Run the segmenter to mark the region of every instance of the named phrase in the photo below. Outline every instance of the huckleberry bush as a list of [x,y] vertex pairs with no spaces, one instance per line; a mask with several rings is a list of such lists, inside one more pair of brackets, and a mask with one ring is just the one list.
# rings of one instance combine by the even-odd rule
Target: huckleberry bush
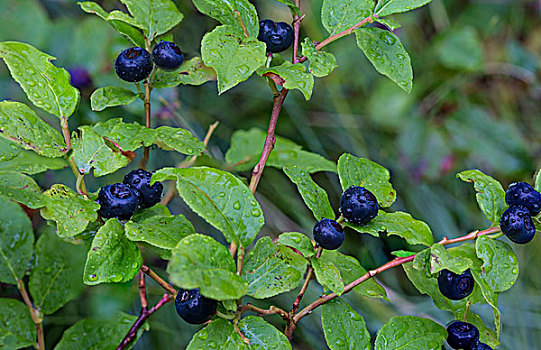
[[[337,60],[326,46],[350,34],[375,69],[405,91],[411,92],[413,75],[410,59],[398,36],[389,30],[400,27],[390,16],[419,8],[431,0],[322,0],[321,22],[329,35],[325,38],[310,38],[302,36],[302,0],[278,0],[291,10],[291,23],[261,20],[255,6],[246,0],[192,0],[197,10],[219,22],[201,41],[200,56],[185,57],[170,33],[185,17],[171,0],[120,0],[127,12],[104,10],[96,1],[79,2],[79,8],[108,22],[125,40],[123,49],[112,64],[122,86],[98,87],[89,98],[94,112],[141,101],[145,109],[138,122],[129,123],[120,117],[70,130],[69,120],[79,105],[80,95],[74,76],[52,64],[55,58],[26,43],[11,41],[0,42],[0,54],[12,77],[27,94],[29,102],[0,101],[0,214],[0,282],[17,286],[22,298],[0,298],[0,348],[17,349],[31,346],[45,350],[44,320],[83,292],[83,283],[90,289],[99,284],[132,282],[137,286],[141,307],[140,314],[119,313],[107,322],[85,317],[66,329],[53,349],[130,349],[144,332],[153,332],[146,321],[163,307],[174,307],[185,322],[201,325],[186,348],[191,349],[289,349],[303,318],[320,306],[322,331],[330,349],[440,349],[445,341],[453,348],[486,349],[498,347],[501,329],[498,295],[512,287],[518,277],[518,261],[509,242],[499,238],[504,234],[514,243],[526,243],[534,238],[541,202],[539,174],[533,186],[521,182],[510,186],[507,194],[499,182],[478,170],[461,171],[457,177],[474,185],[478,206],[492,225],[459,237],[435,242],[430,227],[406,212],[390,210],[397,197],[388,169],[366,158],[343,153],[335,163],[274,134],[285,98],[296,89],[309,101],[316,78],[326,77],[337,68]],[[222,94],[254,75],[270,87],[268,95],[273,104],[267,133],[257,129],[235,131],[223,167],[193,166],[207,148],[216,124],[211,125],[204,140],[197,139],[189,130],[162,125],[151,114],[152,90],[217,81],[218,94]],[[393,267],[402,267],[415,288],[457,320],[448,326],[432,318],[405,315],[389,319],[372,340],[363,317],[340,296],[354,291],[355,298],[389,298],[385,290],[373,277]],[[266,220],[255,196],[265,166],[279,167],[292,182],[314,217],[313,238],[302,232],[283,232],[274,237],[259,234]],[[348,235],[397,236],[411,246],[411,251],[393,250],[394,259],[367,272],[357,257],[341,253]],[[178,195],[188,208],[223,235],[220,241],[197,230],[183,214],[172,215],[168,203]],[[73,171],[73,187],[60,183],[42,189],[30,175],[66,167]],[[314,172],[337,173],[343,192],[339,203],[331,203],[326,191],[311,178]],[[148,169],[149,159],[157,148],[187,156],[179,165]],[[28,210],[39,210],[41,217],[55,227],[55,232],[34,232]],[[124,181],[88,189],[85,180],[115,173]],[[146,299],[148,276],[163,288],[163,297],[155,304]],[[492,309],[494,325],[485,323],[469,306],[485,304]],[[166,266],[167,274],[157,275],[146,256],[159,256]],[[287,309],[276,305],[273,297],[295,291]],[[307,287],[317,283],[323,288],[320,295],[308,301]],[[58,125],[51,126],[38,115],[39,111],[58,117]],[[268,322],[272,314],[279,321],[276,326]],[[131,162],[140,170],[127,170]]]

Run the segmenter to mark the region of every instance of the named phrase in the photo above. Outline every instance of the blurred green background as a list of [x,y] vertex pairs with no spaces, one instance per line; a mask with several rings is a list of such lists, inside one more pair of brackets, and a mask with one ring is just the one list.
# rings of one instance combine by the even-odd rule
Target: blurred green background
[[[390,169],[398,199],[391,209],[407,211],[430,224],[436,239],[458,236],[489,225],[475,203],[473,187],[454,178],[460,170],[477,168],[501,181],[505,188],[513,181],[532,181],[533,174],[541,165],[541,90],[539,68],[541,60],[541,4],[537,1],[502,0],[495,1],[434,0],[431,4],[415,11],[392,17],[403,26],[395,31],[410,54],[414,70],[414,90],[409,96],[375,71],[350,36],[332,44],[327,48],[336,55],[339,67],[329,77],[317,79],[311,101],[307,104],[297,90],[289,94],[277,127],[277,134],[291,139],[306,149],[335,161],[343,151],[370,158]],[[55,65],[66,68],[85,68],[90,74],[94,86],[83,90],[80,108],[70,119],[70,128],[118,117],[143,123],[143,106],[141,102],[96,113],[89,108],[89,97],[94,88],[110,85],[133,87],[117,79],[113,67],[114,58],[130,44],[98,17],[83,13],[74,0],[0,0],[0,40],[24,41],[58,58]],[[214,81],[198,87],[185,86],[153,92],[153,124],[186,127],[202,140],[209,125],[218,120],[220,124],[210,143],[208,155],[199,159],[198,163],[234,169],[223,161],[232,133],[237,129],[266,128],[272,104],[272,95],[264,80],[254,77],[219,97]],[[518,283],[509,291],[500,295],[503,329],[500,349],[541,349],[541,242],[538,238],[526,246],[514,245],[521,267]],[[102,285],[85,289],[84,294],[45,320],[47,348],[52,348],[66,328],[84,316],[107,318],[119,310],[138,315],[139,307],[136,285],[130,283],[123,285]],[[444,324],[453,316],[435,308],[430,299],[417,293],[400,268],[380,275],[392,302],[345,297],[365,318],[372,336],[391,316],[407,314],[430,317]],[[267,167],[256,195],[263,206],[267,223],[262,234],[274,236],[284,231],[299,231],[310,235],[314,221],[296,189],[282,172]],[[151,333],[145,333],[134,349],[184,348],[197,328],[184,323],[176,314],[171,304],[150,319]],[[408,248],[401,239],[378,239],[349,230],[342,251],[357,257],[366,269],[374,268],[388,261],[392,250]],[[199,55],[200,39],[218,23],[197,12],[189,1],[174,0],[186,17],[174,32],[174,37],[188,59]],[[326,349],[317,310],[302,321],[295,335],[294,349]],[[300,35],[321,42],[327,35],[320,22],[321,1],[302,1],[302,10],[306,15]],[[261,18],[291,22],[288,8],[276,1],[254,1]],[[20,87],[11,79],[5,65],[0,64],[0,98],[28,102]],[[336,173],[317,173],[314,179],[328,191],[333,207],[337,209],[341,192]],[[69,168],[34,176],[43,188],[61,182],[74,186],[74,179]],[[151,154],[150,169],[177,164],[183,158],[179,154],[154,149]],[[182,212],[193,221],[198,231],[216,235],[215,231],[192,213],[178,198],[169,205],[174,213]],[[95,179],[87,177],[90,191],[97,191],[102,185],[119,181],[127,171]],[[165,261],[149,255],[146,261],[165,277]],[[297,294],[289,293],[272,301],[287,308]],[[303,301],[314,300],[322,291],[313,282]],[[474,306],[488,324],[493,324],[490,308]],[[16,288],[0,285],[0,296],[17,297]],[[158,286],[149,281],[151,298],[155,302],[162,295]],[[106,9],[123,8],[116,0],[97,1]],[[37,113],[56,127],[57,119],[41,111]],[[37,230],[45,229],[45,223],[34,214]],[[272,316],[269,320],[282,327],[281,320]]]

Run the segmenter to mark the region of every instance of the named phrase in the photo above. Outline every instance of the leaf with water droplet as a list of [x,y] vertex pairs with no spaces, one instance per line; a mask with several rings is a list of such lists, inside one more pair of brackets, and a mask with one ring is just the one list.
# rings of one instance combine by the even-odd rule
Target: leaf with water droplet
[[379,0],[374,11],[374,15],[381,17],[387,16],[392,14],[406,12],[423,6],[432,0]]
[[[89,249],[85,266],[83,278],[85,284],[89,285],[93,285],[101,283],[118,283],[130,281],[138,271],[142,263],[142,259],[141,252],[137,244],[127,239],[124,233],[124,228],[116,218],[111,218],[97,232],[92,242],[92,247],[100,247],[100,250]],[[96,275],[96,279],[90,277]]]
[[[58,117],[69,117],[74,111],[79,101],[80,95],[79,91],[70,84],[70,75],[66,70],[55,67],[50,61],[57,59],[40,51],[28,44],[17,42],[0,42],[0,55],[4,60],[9,69],[12,76],[21,86],[30,100],[38,107]],[[32,81],[35,84],[27,84]]]
[[326,259],[312,258],[311,263],[317,280],[323,288],[325,292],[330,291],[337,294],[337,295],[341,295],[344,289],[344,283],[340,274],[340,271],[333,263]]
[[16,284],[16,280],[22,277],[32,256],[34,239],[32,225],[29,218],[20,206],[16,203],[10,201],[4,197],[0,196],[0,206],[5,215],[0,215],[0,282],[12,284]]
[[322,23],[326,30],[332,35],[336,34],[358,23],[362,20],[371,15],[374,8],[374,0],[324,0],[322,5],[321,16]]
[[221,170],[204,167],[198,167],[189,169],[165,168],[157,171],[153,176],[153,181],[172,180],[177,180],[177,189],[179,194],[190,207],[194,211],[223,233],[228,242],[239,242],[246,247],[251,243],[262,227],[261,216],[252,215],[252,210],[257,210],[261,213],[261,208],[246,185],[236,177],[229,173]]
[[386,76],[406,92],[410,93],[412,88],[413,74],[410,57],[397,36],[390,32],[376,27],[369,27],[355,30],[358,47],[362,50],[378,72]]
[[235,27],[228,25],[223,25],[216,28],[211,32],[206,34],[203,38],[201,46],[202,59],[206,65],[213,68],[217,72],[218,90],[220,94],[226,91],[249,78],[256,69],[264,65],[266,58],[265,51],[266,47],[264,43],[253,37],[247,37]]
[[180,153],[191,155],[200,155],[205,148],[204,144],[193,136],[189,131],[181,128],[176,128],[165,126],[163,126],[156,129],[157,133],[157,137],[156,144],[161,148],[167,150],[174,150]]
[[170,0],[157,0],[149,1],[127,0],[120,0],[126,6],[133,17],[145,34],[151,41],[158,35],[164,34],[181,22],[184,16],[178,9],[174,2]]
[[322,326],[327,344],[331,350],[371,350],[370,337],[363,317],[359,314],[341,298],[337,298],[323,304],[321,311],[321,318]]
[[108,107],[121,106],[130,104],[138,99],[141,95],[134,92],[128,89],[120,87],[114,87],[110,86],[97,89],[91,95],[90,99],[92,110],[97,111],[101,111]]
[[55,312],[69,301],[74,299],[82,292],[83,288],[82,278],[84,267],[85,255],[87,248],[84,244],[74,245],[63,242],[50,230],[41,234],[36,244],[36,256],[35,260],[36,264],[30,275],[29,284],[29,291],[36,307],[43,313],[47,315]]
[[27,306],[20,301],[14,299],[0,298],[0,323],[2,326],[0,332],[0,349],[18,349],[31,347],[35,344],[36,338],[36,327],[30,316]]
[[292,349],[291,345],[286,336],[272,325],[263,320],[261,317],[253,316],[249,316],[242,319],[239,323],[239,327],[243,334],[247,337],[251,344],[250,349],[267,350],[290,350]]
[[248,284],[248,295],[258,299],[262,299],[286,292],[296,287],[301,283],[306,270],[307,262],[300,254],[296,253],[286,246],[279,244],[274,244],[269,237],[263,237],[257,241],[256,245],[246,256],[242,275]]
[[125,224],[126,237],[133,241],[139,241],[148,243],[159,248],[170,250],[174,248],[181,239],[196,232],[193,226],[181,213],[174,216],[161,214],[149,217],[139,222],[129,221]]
[[480,208],[483,212],[488,220],[495,224],[499,223],[500,217],[507,207],[505,200],[505,192],[500,182],[476,169],[472,170],[463,171],[457,174],[457,177],[466,182],[473,183],[476,191],[476,199]]
[[317,185],[311,177],[309,173],[302,168],[297,166],[288,166],[283,168],[284,173],[288,176],[291,181],[296,184],[297,188],[306,204],[312,212],[316,220],[320,220],[323,218],[334,219],[335,215],[329,201],[328,196],[324,189]]
[[375,343],[375,350],[394,350],[398,349],[419,350],[437,350],[441,349],[444,340],[447,336],[446,329],[441,325],[429,319],[411,316],[401,316],[399,317],[394,317],[381,328],[378,332]]
[[70,188],[62,184],[55,184],[48,190],[44,192],[42,198],[44,206],[41,210],[41,214],[44,219],[56,221],[57,225],[57,234],[61,237],[72,237],[84,231],[89,222],[97,221],[97,211],[99,208],[99,204],[76,193]]
[[247,0],[233,0],[229,1],[213,0],[194,0],[193,3],[199,11],[217,20],[221,23],[235,28],[240,35],[244,35],[243,30],[239,22],[238,16],[240,15],[240,17],[246,28],[250,36],[257,37],[259,32],[259,21],[255,7]]
[[277,243],[279,243],[296,249],[303,254],[304,258],[308,258],[315,255],[314,247],[310,239],[305,235],[301,233],[297,232],[286,232],[280,234],[278,238]]
[[211,349],[210,343],[216,345],[215,350],[247,350],[251,348],[241,339],[239,334],[235,330],[231,322],[219,318],[214,320],[200,331],[195,334],[186,349],[187,350],[198,350],[202,349],[204,350]]
[[188,85],[200,85],[206,82],[216,80],[217,78],[216,73],[214,69],[205,65],[200,57],[196,57],[184,62],[178,69],[172,72],[166,72],[162,70],[158,70],[153,81],[153,87],[158,89],[162,88],[179,86],[179,84]]
[[41,190],[34,180],[30,177],[20,173],[0,171],[0,194],[12,200],[23,204],[31,208],[36,209],[42,207],[44,204],[42,200],[42,195]]
[[306,37],[302,45],[302,55],[306,56],[310,62],[309,69],[315,77],[323,77],[329,75],[337,66],[336,57],[331,53],[326,52],[322,50],[316,50],[315,44],[313,42],[310,38]]
[[[87,318],[80,320],[65,331],[55,348],[55,350],[92,349],[115,349],[120,343],[131,327],[133,323],[137,320],[136,316],[126,314],[118,311],[117,314],[106,320]],[[137,333],[132,344],[136,342],[144,331],[149,331],[149,325],[145,322]]]
[[476,248],[477,256],[485,262],[482,264],[481,276],[487,283],[490,288],[496,292],[502,292],[512,287],[517,279],[519,268],[518,260],[511,246],[505,242],[488,238],[485,235],[476,240]]
[[287,89],[298,89],[304,96],[307,101],[310,99],[312,92],[314,83],[314,79],[313,75],[306,72],[306,67],[300,63],[293,64],[289,61],[285,61],[280,65],[267,68],[263,67],[257,70],[257,74],[264,77],[274,74],[280,77],[283,81],[283,87]]
[[67,150],[66,145],[60,133],[38,117],[33,110],[24,104],[18,102],[2,101],[0,104],[0,137],[13,142],[25,149],[31,150],[43,156],[55,158],[63,156]]
[[242,280],[239,276],[235,274],[236,270],[235,263],[229,252],[226,248],[211,237],[199,234],[193,234],[182,239],[172,251],[172,255],[167,268],[171,282],[185,289],[190,289],[199,288],[202,295],[217,300],[238,299],[246,294],[246,282]]

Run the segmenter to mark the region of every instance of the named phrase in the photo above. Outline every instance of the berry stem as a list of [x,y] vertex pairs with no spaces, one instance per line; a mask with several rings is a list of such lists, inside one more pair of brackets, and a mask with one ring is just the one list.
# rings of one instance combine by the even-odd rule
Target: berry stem
[[293,55],[292,60],[294,64],[299,62],[298,47],[299,39],[300,25],[304,16],[302,17],[299,15],[300,11],[300,0],[295,0],[295,4],[297,7],[299,11],[296,12],[294,16],[293,24],[294,36],[293,51]]
[[129,345],[136,337],[139,330],[144,324],[147,319],[154,313],[164,305],[174,299],[174,295],[168,294],[170,293],[165,293],[160,301],[150,309],[142,308],[140,315],[134,323],[128,332],[119,345],[115,350],[121,350],[126,349]]
[[141,269],[138,273],[139,279],[139,285],[138,283],[140,299],[141,303],[141,307],[144,309],[148,309],[148,303],[146,295],[146,291],[145,274]]
[[143,272],[154,280],[168,292],[173,295],[177,295],[177,291],[168,283],[159,276],[147,266],[142,264],[141,269],[142,273]]
[[[365,18],[359,22],[343,31],[339,33],[330,36],[315,46],[316,50],[319,51],[324,47],[333,42],[341,38],[350,34],[355,30],[361,27],[367,23],[372,23],[379,16],[373,15]],[[307,56],[303,56],[297,61],[302,63],[307,60]]]
[[[413,261],[416,255],[415,254],[405,257],[396,258],[374,270],[368,271],[367,273],[345,286],[343,293],[344,295],[360,284],[389,269]],[[311,313],[314,309],[339,296],[335,293],[330,293],[330,294],[322,296],[317,299],[294,316],[286,329],[286,336],[290,338],[299,321],[304,317]],[[452,239],[448,239],[445,237],[438,243],[444,245],[448,245],[476,239],[481,236],[495,233],[501,230],[499,227],[491,227],[482,231],[476,230],[464,236]]]
[[[150,77],[147,77],[143,83],[145,96],[144,97],[145,122],[145,127],[150,128],[151,126],[151,111],[150,96],[151,92],[150,83]],[[140,163],[139,168],[145,169],[149,158],[150,147],[144,147],[144,154],[143,158]],[[146,50],[150,52],[150,40],[145,35],[145,44]]]
[[[88,198],[88,191],[87,191],[83,176],[78,169],[74,159],[71,157],[67,159],[73,172],[76,177],[76,189],[79,194],[84,195]],[[62,133],[67,147],[67,151],[71,150],[72,148],[71,138],[67,118],[62,115],[61,122]]]
[[21,279],[17,279],[17,287],[30,313],[32,320],[36,326],[37,332],[37,344],[36,348],[39,350],[45,350],[44,334],[43,329],[42,322],[43,320],[43,316],[39,310],[35,307],[30,298],[26,290],[25,284]]

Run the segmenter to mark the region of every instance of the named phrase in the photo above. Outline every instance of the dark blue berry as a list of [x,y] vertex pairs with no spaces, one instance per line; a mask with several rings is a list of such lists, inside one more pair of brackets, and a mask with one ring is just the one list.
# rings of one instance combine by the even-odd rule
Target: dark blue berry
[[379,207],[376,197],[368,190],[363,187],[351,186],[342,194],[340,205],[340,211],[347,220],[358,225],[363,225],[367,223],[377,216]]
[[86,69],[78,67],[73,67],[68,69],[68,71],[70,75],[70,84],[74,87],[80,90],[90,87],[92,85],[92,81],[91,77],[89,73]]
[[176,297],[175,302],[177,313],[187,322],[191,324],[203,324],[209,320],[216,314],[217,306],[217,301],[205,297],[200,294],[199,289],[188,290],[180,289]]
[[454,300],[459,300],[463,299],[472,293],[474,286],[474,280],[472,275],[470,269],[466,270],[466,271],[459,275],[445,269],[439,272],[438,279],[438,286],[440,291],[443,295],[449,299]]
[[100,205],[99,213],[102,217],[107,218],[117,217],[122,220],[127,220],[133,215],[138,208],[139,205],[138,192],[129,186],[122,183],[117,183],[112,185],[108,185],[100,189],[97,200]]
[[334,220],[328,219],[322,219],[316,223],[313,229],[313,235],[316,242],[324,249],[330,250],[334,250],[340,247],[343,242],[345,237],[342,226]]
[[505,195],[505,199],[506,203],[510,206],[517,205],[522,205],[529,209],[531,215],[534,216],[538,214],[541,210],[541,193],[537,192],[532,186],[524,182],[518,182],[510,185]]
[[447,338],[447,343],[454,349],[471,349],[471,347],[476,345],[479,341],[479,332],[477,328],[472,324],[466,322],[458,321],[453,321],[447,328],[448,337]]
[[471,349],[469,350],[494,350],[491,347],[484,343],[478,343],[469,348]]
[[117,58],[115,62],[115,69],[118,76],[123,80],[130,82],[138,82],[148,77],[153,69],[153,62],[150,53],[144,49],[139,47],[133,47],[123,51]]
[[514,205],[507,209],[502,215],[500,219],[500,227],[502,232],[513,242],[519,244],[524,244],[529,242],[533,239],[536,230],[531,216],[529,210],[525,206],[519,205]]
[[294,38],[294,34],[293,29],[290,25],[284,22],[280,22],[276,23],[274,21],[267,19],[259,21],[260,27],[258,36],[258,40],[266,43],[267,47],[267,51],[271,52],[276,53],[283,51],[290,47],[293,42]]
[[161,42],[155,45],[152,51],[152,55],[154,63],[157,67],[163,70],[167,71],[171,71],[175,70],[180,67],[183,62],[184,58],[182,53],[178,46],[175,43],[161,40]]
[[149,172],[142,169],[138,169],[130,172],[124,178],[123,183],[137,190],[139,194],[139,206],[142,208],[147,208],[153,206],[158,203],[161,199],[162,192],[163,190],[163,186],[161,182],[156,182],[151,186],[150,184],[152,173]]

